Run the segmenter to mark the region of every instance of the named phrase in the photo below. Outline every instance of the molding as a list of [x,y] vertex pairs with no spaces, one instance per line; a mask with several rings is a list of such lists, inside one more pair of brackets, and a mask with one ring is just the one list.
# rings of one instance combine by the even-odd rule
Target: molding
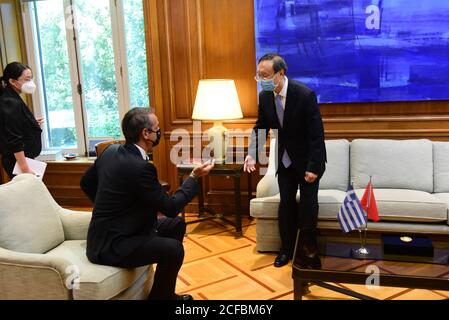
[[420,122],[443,121],[449,121],[449,116],[443,115],[445,116],[428,116],[425,115],[421,116],[377,116],[373,117],[369,116],[351,117],[340,117],[336,118],[332,117],[323,117],[323,122],[328,123],[339,123],[370,122]]

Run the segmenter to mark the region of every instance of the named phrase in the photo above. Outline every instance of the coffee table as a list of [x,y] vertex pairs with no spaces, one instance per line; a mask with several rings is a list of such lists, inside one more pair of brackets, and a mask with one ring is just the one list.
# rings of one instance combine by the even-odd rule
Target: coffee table
[[300,265],[299,257],[296,250],[293,262],[294,300],[301,300],[304,294],[305,284],[309,283],[360,299],[375,299],[369,296],[337,286],[331,283],[341,283],[411,288],[437,290],[449,290],[449,237],[432,237],[434,252],[434,257],[398,256],[387,255],[383,251],[381,234],[368,234],[366,242],[371,255],[364,259],[355,256],[353,251],[361,247],[357,233],[347,236],[339,232],[334,232],[322,233],[319,238],[319,251],[322,264],[322,270],[303,269]]

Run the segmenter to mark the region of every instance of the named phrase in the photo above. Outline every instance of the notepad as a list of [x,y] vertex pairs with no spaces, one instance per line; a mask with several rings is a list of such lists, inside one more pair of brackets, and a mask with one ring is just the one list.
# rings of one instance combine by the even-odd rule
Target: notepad
[[[35,173],[38,178],[42,180],[47,166],[47,163],[28,158],[26,158],[27,163],[30,169],[31,170]],[[18,175],[23,173],[17,162],[12,173],[15,175]]]

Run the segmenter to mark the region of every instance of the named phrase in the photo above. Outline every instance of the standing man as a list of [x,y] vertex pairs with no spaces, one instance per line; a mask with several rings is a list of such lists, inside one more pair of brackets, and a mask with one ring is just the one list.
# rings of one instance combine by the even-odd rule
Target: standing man
[[[260,130],[277,129],[277,145],[276,168],[280,193],[279,218],[279,229],[282,245],[279,253],[274,262],[275,267],[281,267],[287,264],[293,255],[298,227],[300,231],[300,240],[298,249],[303,267],[314,268],[321,268],[321,263],[317,253],[317,237],[318,197],[319,181],[325,171],[326,153],[322,120],[315,93],[302,83],[286,78],[287,65],[283,58],[277,54],[266,54],[259,61],[256,79],[261,85],[263,90],[259,96],[258,118],[254,128],[249,150],[249,155],[245,158],[244,169],[249,173],[254,171],[257,158],[266,141],[258,141],[261,145],[257,144],[256,138],[261,134]],[[299,206],[295,200],[299,185],[300,199]]]
[[[185,223],[177,214],[196,196],[198,184],[197,179],[209,173],[213,167],[213,163],[207,163],[193,170],[190,176],[172,196],[168,195],[159,183],[156,168],[148,162],[148,153],[159,144],[161,133],[156,115],[147,108],[134,108],[126,114],[122,122],[122,128],[127,144],[109,146],[86,172],[81,181],[81,187],[95,205],[87,236],[87,257],[92,263],[127,268],[133,268],[158,263],[149,299],[180,300],[192,300],[190,295],[179,296],[175,294],[176,280],[184,258],[183,240],[186,229]],[[164,214],[167,218],[157,219],[157,212]]]

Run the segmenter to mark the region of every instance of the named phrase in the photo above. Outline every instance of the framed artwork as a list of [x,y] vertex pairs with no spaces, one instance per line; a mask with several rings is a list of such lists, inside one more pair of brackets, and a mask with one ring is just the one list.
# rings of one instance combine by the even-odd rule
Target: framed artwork
[[267,52],[277,52],[285,58],[289,67],[287,76],[305,83],[316,92],[320,103],[438,100],[449,100],[449,0],[412,1],[406,0],[254,0],[255,10],[256,49],[257,59]]

